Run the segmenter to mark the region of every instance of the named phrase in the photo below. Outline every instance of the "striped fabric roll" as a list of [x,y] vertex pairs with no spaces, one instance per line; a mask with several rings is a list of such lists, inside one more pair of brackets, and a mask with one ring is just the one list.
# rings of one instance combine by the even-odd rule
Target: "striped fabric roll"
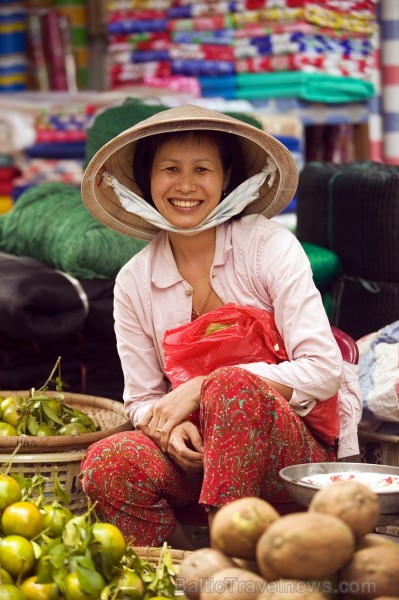
[[399,2],[396,0],[381,0],[380,26],[381,30],[382,104],[383,132],[383,146],[384,162],[391,164],[399,164],[399,107],[398,103],[399,93]]

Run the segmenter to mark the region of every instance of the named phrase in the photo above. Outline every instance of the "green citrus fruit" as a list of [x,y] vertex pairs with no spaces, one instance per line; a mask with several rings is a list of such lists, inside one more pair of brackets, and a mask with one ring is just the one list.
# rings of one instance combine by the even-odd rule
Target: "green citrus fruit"
[[119,590],[117,596],[116,595],[117,600],[142,600],[144,593],[144,585],[141,579],[137,573],[129,569],[123,571],[121,576],[116,580],[118,585]]
[[75,436],[90,432],[88,430],[83,424],[79,423],[68,423],[60,428],[57,433],[57,435],[60,435],[65,436],[70,435]]
[[21,499],[21,490],[20,486],[16,480],[12,476],[2,473],[0,476],[0,513],[9,505],[13,504]]
[[44,518],[37,506],[27,501],[19,501],[9,505],[4,510],[1,517],[1,526],[5,535],[20,535],[28,539],[32,539],[44,530]]
[[13,579],[9,573],[4,569],[0,567],[1,584],[7,585],[8,584],[12,584],[14,583]]
[[54,430],[50,428],[47,424],[43,423],[41,425],[40,424],[36,433],[36,437],[44,437],[51,436],[56,434]]
[[0,415],[2,415],[6,408],[12,407],[17,408],[19,408],[22,404],[22,399],[14,396],[8,396],[1,401],[0,406]]
[[65,579],[65,600],[98,600],[105,586],[105,581],[99,573],[97,573],[98,577],[98,591],[93,595],[86,592],[82,589],[77,573],[72,572],[68,574]]
[[64,507],[55,507],[51,505],[46,505],[41,509],[44,519],[44,527],[48,536],[53,538],[61,536],[64,529],[65,525],[73,516],[72,512],[68,508]]
[[6,408],[2,414],[2,421],[14,427],[16,427],[21,416],[21,413],[19,409],[14,406],[10,406]]
[[26,600],[26,598],[22,592],[17,586],[9,584],[4,585],[0,585],[0,600]]
[[24,537],[19,535],[10,535],[0,539],[0,563],[5,570],[16,580],[20,574],[25,575],[30,574],[35,564],[35,557],[33,547],[30,541]]
[[18,434],[15,428],[11,425],[0,421],[0,436],[17,436]]
[[111,523],[97,522],[92,525],[92,532],[94,540],[100,544],[103,552],[108,555],[111,560],[114,564],[118,564],[126,551],[126,540],[121,530]]
[[24,580],[21,585],[20,588],[27,600],[50,600],[53,598],[56,591],[56,585],[53,583],[37,583],[37,577],[38,576],[34,575]]

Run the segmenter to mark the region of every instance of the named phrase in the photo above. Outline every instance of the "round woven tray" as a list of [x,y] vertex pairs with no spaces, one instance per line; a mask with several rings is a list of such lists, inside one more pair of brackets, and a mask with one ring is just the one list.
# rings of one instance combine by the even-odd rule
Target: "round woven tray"
[[[133,546],[132,548],[140,559],[146,560],[154,564],[158,563],[162,553],[163,549],[159,547],[137,546]],[[184,558],[192,553],[192,551],[186,550],[181,550],[169,548],[168,550],[171,555],[174,564],[180,564]]]
[[[0,453],[8,453],[20,445],[19,453],[70,451],[87,448],[93,443],[115,433],[132,429],[132,424],[126,417],[123,403],[102,397],[71,393],[64,393],[64,402],[69,406],[83,411],[92,418],[96,425],[100,427],[100,431],[82,434],[77,436],[58,436],[38,437],[25,435],[19,436],[0,436]],[[28,397],[28,391],[0,391],[0,395],[5,396],[14,395],[24,397]],[[51,396],[57,393],[48,391],[46,395]]]

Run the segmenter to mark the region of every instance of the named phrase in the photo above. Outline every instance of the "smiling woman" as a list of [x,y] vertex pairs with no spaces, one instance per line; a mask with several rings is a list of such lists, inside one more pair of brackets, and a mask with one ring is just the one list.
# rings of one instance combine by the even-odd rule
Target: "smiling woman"
[[195,135],[189,134],[179,138],[171,137],[166,141],[158,142],[155,136],[154,146],[156,147],[150,175],[150,184],[151,196],[156,209],[172,224],[182,228],[187,227],[194,227],[200,224],[212,210],[216,208],[228,183],[231,167],[224,169],[218,147],[214,141],[204,132]]
[[[82,181],[82,197],[87,207],[98,220],[124,234],[151,242],[120,269],[114,289],[114,311],[117,346],[125,377],[124,404],[135,430],[110,436],[90,446],[82,462],[82,485],[103,520],[116,524],[134,546],[160,546],[166,539],[173,548],[193,549],[175,516],[175,510],[196,500],[211,512],[239,497],[256,496],[272,502],[290,502],[290,498],[278,474],[284,466],[337,460],[336,438],[327,445],[303,418],[327,399],[336,418],[343,360],[312,276],[311,266],[301,245],[290,231],[271,219],[291,201],[298,181],[297,167],[288,149],[267,133],[241,120],[196,106],[182,105],[159,113],[131,127],[103,146],[89,163]],[[217,324],[216,311],[226,305],[256,309],[273,344],[271,359],[242,357],[243,336],[234,340],[236,359],[172,385],[165,364],[165,333],[187,325],[202,315]],[[357,434],[354,426],[352,444],[346,439],[346,451],[356,455]],[[218,353],[217,343],[208,354]],[[206,340],[212,345],[212,333]],[[284,350],[284,360],[277,354]]]

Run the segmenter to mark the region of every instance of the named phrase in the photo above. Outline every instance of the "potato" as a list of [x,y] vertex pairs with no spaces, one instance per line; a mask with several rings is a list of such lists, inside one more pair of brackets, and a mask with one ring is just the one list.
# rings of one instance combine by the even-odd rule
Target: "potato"
[[204,581],[200,595],[200,600],[255,600],[260,593],[264,590],[267,582],[260,576],[250,571],[236,567],[224,569],[219,571]]
[[355,552],[352,558],[349,562],[340,572],[339,576],[341,593],[346,598],[355,598],[358,600],[373,600],[382,596],[399,596],[399,546],[396,544],[364,548]]
[[269,526],[273,522],[280,518],[279,513],[265,500],[255,497],[246,497],[234,501],[222,507],[216,512],[211,525],[210,532],[211,546],[233,557],[251,560],[255,559],[256,553],[256,547],[258,540],[262,534]]
[[396,545],[396,542],[394,540],[384,536],[384,535],[373,533],[368,533],[357,541],[356,547],[356,551],[361,549],[370,547],[392,545],[392,544]]
[[373,531],[378,521],[380,514],[380,505],[377,494],[366,486],[358,482],[351,480],[338,481],[329,486],[322,489],[318,490],[311,500],[308,510],[334,515],[346,522],[352,529],[356,537],[359,538]]
[[201,588],[205,579],[211,576],[221,570],[230,567],[235,567],[236,565],[231,559],[217,549],[207,548],[200,548],[185,556],[180,565],[177,584],[179,587],[190,600],[199,600]]
[[312,582],[308,582],[303,580],[289,579],[279,579],[279,580],[267,583],[266,590],[257,597],[257,600],[326,600],[327,596],[316,589]]
[[355,538],[351,529],[344,521],[332,515],[313,512],[292,513],[281,517],[276,521],[263,533],[258,542],[256,551],[257,561],[261,575],[267,579],[285,578],[304,579],[321,579],[333,574],[347,563],[351,558],[355,549]]

